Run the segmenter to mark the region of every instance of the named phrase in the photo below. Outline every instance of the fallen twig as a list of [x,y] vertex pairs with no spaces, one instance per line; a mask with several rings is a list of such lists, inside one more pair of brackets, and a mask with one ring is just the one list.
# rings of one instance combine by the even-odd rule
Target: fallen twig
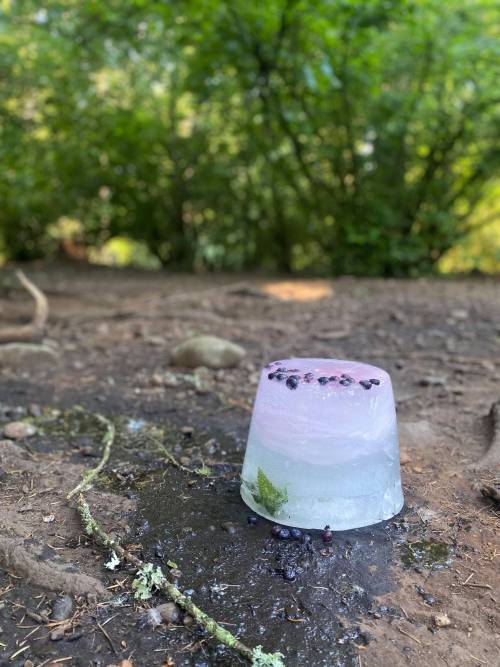
[[79,484],[70,491],[67,495],[67,500],[69,500],[78,493],[85,490],[89,485],[97,476],[102,470],[108,461],[110,456],[112,444],[113,444],[115,436],[115,427],[113,423],[101,415],[97,414],[94,416],[107,428],[102,439],[103,451],[100,461],[96,467],[84,473],[83,477]]
[[[109,459],[115,435],[114,424],[100,414],[95,416],[107,427],[102,440],[104,446],[102,456],[97,466],[91,470],[85,473],[80,483],[67,494],[68,501],[78,493],[77,507],[86,533],[94,538],[103,546],[114,549],[116,554],[139,570],[148,565],[129,551],[124,549],[119,543],[108,535],[93,516],[83,493],[87,488],[89,483],[96,477],[106,464]],[[173,584],[163,576],[158,585],[169,597],[193,617],[199,625],[205,628],[212,637],[234,650],[250,661],[253,667],[284,667],[281,653],[268,654],[263,652],[261,646],[251,649],[239,640],[231,633],[200,609]],[[102,627],[100,629],[105,633]]]
[[41,338],[44,332],[45,327],[49,312],[49,308],[48,301],[45,295],[34,283],[29,280],[21,270],[16,271],[16,276],[21,284],[31,295],[35,301],[35,309],[32,320],[29,324],[10,327],[4,329],[0,331],[0,343],[15,342],[29,342]]
[[414,641],[420,645],[422,645],[422,644],[421,640],[404,630],[399,626],[396,626],[400,633],[410,638]]

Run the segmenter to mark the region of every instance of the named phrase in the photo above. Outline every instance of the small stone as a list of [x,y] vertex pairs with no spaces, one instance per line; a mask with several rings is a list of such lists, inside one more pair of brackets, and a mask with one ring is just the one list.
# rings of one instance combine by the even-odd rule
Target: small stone
[[160,615],[162,620],[166,623],[175,623],[179,622],[181,617],[181,613],[180,609],[177,604],[173,602],[170,602],[159,605],[156,609]]
[[226,522],[221,525],[221,526],[228,534],[233,535],[236,533],[236,528],[234,524],[230,522]]
[[36,434],[37,430],[36,427],[31,424],[23,422],[11,422],[6,424],[3,431],[5,437],[14,440],[18,440],[26,438],[31,437]]
[[181,433],[186,437],[190,437],[193,435],[194,431],[194,427],[190,426],[183,426],[181,429]]
[[32,367],[45,366],[54,366],[59,360],[59,353],[52,347],[45,344],[41,345],[28,343],[12,343],[0,345],[0,367],[31,369]]
[[434,622],[436,626],[436,627],[440,628],[447,627],[451,625],[451,621],[446,613],[439,613],[441,614],[436,614],[434,617]]
[[202,335],[191,338],[180,344],[172,351],[171,362],[173,365],[194,368],[201,366],[214,369],[229,368],[237,366],[246,354],[244,349],[240,346],[228,340],[213,336]]
[[51,621],[62,621],[66,620],[72,616],[74,607],[73,599],[68,595],[65,594],[56,598],[52,606],[52,610]]
[[290,566],[286,566],[283,572],[283,578],[287,581],[294,581],[296,578],[296,573],[294,569]]
[[60,628],[52,631],[49,636],[51,641],[57,642],[58,641],[62,640],[64,636],[64,629]]
[[193,617],[188,614],[187,613],[184,617],[183,622],[184,626],[189,627],[190,627],[194,624],[195,620]]
[[446,382],[447,378],[443,375],[439,375],[429,374],[429,375],[422,377],[418,382],[419,385],[423,387],[444,386]]
[[31,403],[28,408],[28,412],[30,416],[35,417],[40,417],[42,414],[42,410],[39,405],[35,403]]
[[29,659],[25,661],[23,667],[35,667],[35,664]]

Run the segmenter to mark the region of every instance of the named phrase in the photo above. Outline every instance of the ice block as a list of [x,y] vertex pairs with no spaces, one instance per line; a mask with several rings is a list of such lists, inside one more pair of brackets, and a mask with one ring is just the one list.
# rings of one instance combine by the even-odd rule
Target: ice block
[[334,531],[366,526],[390,518],[400,511],[404,503],[400,477],[399,450],[393,390],[388,372],[374,366],[353,361],[315,358],[296,358],[272,362],[262,370],[252,417],[242,473],[241,495],[245,503],[257,513],[275,522],[296,527],[322,529],[328,524]]

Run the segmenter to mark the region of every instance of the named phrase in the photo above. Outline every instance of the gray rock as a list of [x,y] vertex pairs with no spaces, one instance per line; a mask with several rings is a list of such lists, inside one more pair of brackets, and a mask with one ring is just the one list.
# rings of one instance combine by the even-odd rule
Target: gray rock
[[57,352],[53,347],[43,344],[21,343],[0,344],[0,367],[9,367],[15,369],[20,367],[24,368],[33,366],[52,365],[58,362],[59,356]]
[[52,606],[52,612],[51,621],[61,621],[66,620],[72,616],[74,607],[73,599],[68,595],[63,595],[56,598]]
[[31,424],[23,422],[11,422],[6,425],[3,430],[4,436],[12,440],[19,440],[30,437],[36,434],[37,430],[35,426]]
[[173,601],[168,603],[162,604],[155,608],[160,614],[162,620],[166,623],[176,623],[180,621],[181,614],[180,609]]
[[242,360],[245,355],[245,350],[240,346],[227,340],[213,336],[202,335],[191,338],[177,346],[172,352],[171,357],[171,365],[195,368],[202,366],[213,369],[228,368],[236,366]]
[[398,428],[400,445],[402,449],[424,447],[428,445],[436,439],[436,433],[431,423],[424,420],[412,422],[400,422]]

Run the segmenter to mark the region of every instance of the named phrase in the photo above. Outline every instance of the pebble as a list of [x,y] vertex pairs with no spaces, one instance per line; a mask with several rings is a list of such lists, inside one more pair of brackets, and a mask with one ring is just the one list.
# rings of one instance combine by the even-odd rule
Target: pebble
[[23,422],[11,422],[6,424],[3,431],[5,437],[14,440],[18,440],[26,438],[31,437],[36,434],[37,430],[35,426],[31,424]]
[[242,347],[228,340],[219,337],[202,335],[203,336],[196,336],[187,340],[175,347],[171,354],[171,362],[173,365],[194,368],[201,366],[214,369],[227,368],[231,368],[237,366],[244,357],[246,353]]
[[188,614],[187,613],[184,617],[183,622],[184,626],[188,627],[192,626],[195,622],[195,619],[191,616]]
[[162,620],[166,623],[176,623],[180,621],[181,615],[181,611],[177,604],[173,602],[169,602],[159,605],[156,609],[160,615]]
[[0,344],[0,367],[9,367],[15,369],[31,369],[32,367],[47,366],[54,366],[59,360],[60,356],[57,350],[47,344],[18,343]]
[[283,578],[287,581],[294,581],[296,578],[296,573],[294,569],[290,566],[286,566],[283,572]]
[[52,610],[51,621],[62,621],[66,620],[72,616],[74,608],[74,604],[73,600],[70,595],[65,594],[56,598],[53,603]]
[[434,617],[434,622],[436,626],[436,627],[440,628],[447,627],[451,625],[451,621],[446,613],[439,613],[441,614],[436,614]]
[[230,522],[224,522],[221,526],[228,534],[233,535],[236,533],[236,528],[234,524]]

